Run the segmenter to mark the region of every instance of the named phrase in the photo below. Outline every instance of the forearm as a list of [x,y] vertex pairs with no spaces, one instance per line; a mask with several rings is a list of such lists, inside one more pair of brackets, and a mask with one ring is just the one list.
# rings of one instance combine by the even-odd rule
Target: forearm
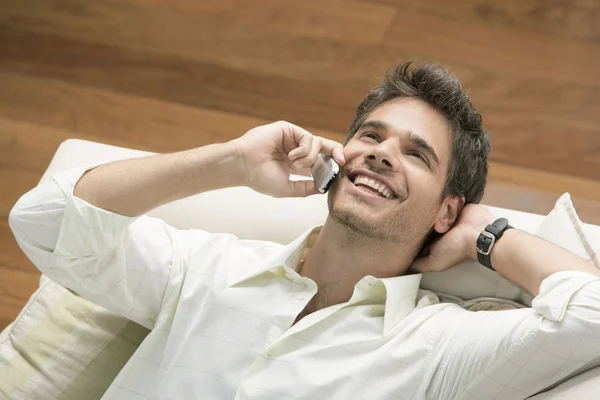
[[236,149],[232,142],[214,144],[180,152],[119,161],[102,165],[86,172],[76,184],[73,194],[79,198],[99,208],[126,216],[138,216],[164,204],[202,192],[228,187],[245,185],[245,174]]
[[[525,289],[533,295],[537,296],[541,284],[544,279],[556,272],[569,270],[586,272],[600,277],[600,270],[580,257],[560,247],[531,234],[515,229],[508,229],[495,244],[491,253],[491,263],[494,269],[507,278]],[[471,257],[476,260],[475,243],[476,237],[473,242]]]

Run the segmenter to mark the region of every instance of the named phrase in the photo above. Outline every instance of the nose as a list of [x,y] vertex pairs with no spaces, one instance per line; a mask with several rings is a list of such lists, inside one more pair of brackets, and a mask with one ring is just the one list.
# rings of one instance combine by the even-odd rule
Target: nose
[[388,170],[394,168],[393,161],[393,157],[391,153],[387,147],[390,145],[383,142],[377,146],[373,147],[370,152],[366,156],[366,160],[368,164],[375,168],[380,168]]

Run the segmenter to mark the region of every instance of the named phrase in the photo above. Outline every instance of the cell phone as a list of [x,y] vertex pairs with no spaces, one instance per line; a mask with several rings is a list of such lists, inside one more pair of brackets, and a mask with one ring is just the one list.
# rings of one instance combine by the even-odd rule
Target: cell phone
[[328,155],[319,154],[314,164],[311,168],[311,175],[314,181],[315,185],[321,193],[325,193],[329,190],[340,170],[339,164],[334,160],[332,156]]

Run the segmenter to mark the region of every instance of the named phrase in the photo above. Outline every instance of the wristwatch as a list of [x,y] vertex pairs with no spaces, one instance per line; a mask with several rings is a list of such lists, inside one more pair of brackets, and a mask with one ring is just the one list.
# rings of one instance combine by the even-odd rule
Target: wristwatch
[[487,226],[480,234],[476,242],[476,249],[479,263],[490,269],[495,271],[491,264],[491,259],[490,254],[496,241],[498,241],[506,230],[514,228],[508,224],[508,220],[505,218],[499,218],[493,223]]

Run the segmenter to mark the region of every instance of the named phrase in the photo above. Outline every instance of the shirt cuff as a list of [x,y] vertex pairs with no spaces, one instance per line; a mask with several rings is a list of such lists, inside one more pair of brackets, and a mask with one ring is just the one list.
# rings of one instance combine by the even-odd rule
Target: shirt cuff
[[74,187],[86,171],[107,163],[111,161],[103,161],[84,167],[79,167],[63,172],[51,175],[65,195],[65,209],[57,243],[53,253],[58,256],[80,257],[87,256],[94,256],[106,253],[122,240],[128,226],[140,217],[125,216],[99,208],[73,195]]
[[533,300],[532,305],[536,312],[546,318],[553,321],[562,321],[573,296],[581,289],[589,283],[600,280],[600,277],[594,275],[586,272],[578,271],[559,271],[549,276],[542,282],[538,296]]

